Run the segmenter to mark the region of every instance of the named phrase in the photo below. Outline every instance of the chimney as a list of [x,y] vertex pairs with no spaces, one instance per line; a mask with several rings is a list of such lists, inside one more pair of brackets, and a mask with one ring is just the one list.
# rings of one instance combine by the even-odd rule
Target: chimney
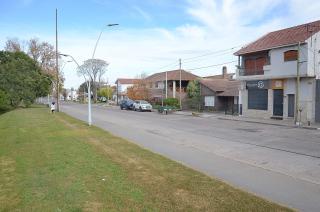
[[222,75],[223,79],[224,79],[228,78],[227,71],[227,67],[225,66],[223,66],[222,71]]

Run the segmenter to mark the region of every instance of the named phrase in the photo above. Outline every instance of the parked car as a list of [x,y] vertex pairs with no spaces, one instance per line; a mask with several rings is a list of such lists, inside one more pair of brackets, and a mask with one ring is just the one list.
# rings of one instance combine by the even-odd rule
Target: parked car
[[133,110],[133,106],[135,102],[133,100],[129,99],[124,99],[126,100],[122,100],[120,103],[120,109],[122,110],[124,109],[129,110]]
[[133,108],[136,112],[137,110],[140,111],[150,111],[150,113],[152,109],[152,105],[146,101],[142,100],[138,100],[133,104]]

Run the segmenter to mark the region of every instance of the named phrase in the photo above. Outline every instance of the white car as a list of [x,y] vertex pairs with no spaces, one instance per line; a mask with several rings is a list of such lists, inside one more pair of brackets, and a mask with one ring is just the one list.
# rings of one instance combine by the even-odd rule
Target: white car
[[150,111],[150,113],[152,109],[152,105],[146,101],[142,100],[136,100],[134,104],[133,105],[133,110],[138,111]]

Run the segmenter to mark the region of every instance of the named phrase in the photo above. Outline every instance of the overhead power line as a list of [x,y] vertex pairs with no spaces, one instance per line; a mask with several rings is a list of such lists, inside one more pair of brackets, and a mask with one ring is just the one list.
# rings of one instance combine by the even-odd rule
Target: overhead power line
[[195,70],[208,68],[218,66],[229,64],[237,62],[237,60],[233,60],[235,61],[230,61],[223,63],[210,65],[206,66],[198,67],[187,69],[186,70],[190,71]]
[[239,46],[235,46],[231,48],[221,50],[215,51],[200,55],[192,57],[182,59],[184,60],[182,61],[187,61],[189,60],[198,58],[207,56],[216,54],[224,52],[233,50],[242,46],[244,45],[237,45]]
[[[202,58],[196,58],[191,60],[185,61],[183,61],[184,64],[189,63],[191,63],[201,61],[206,60],[209,58],[205,58],[201,57]],[[216,54],[212,56],[217,57],[230,54],[232,53],[232,50],[227,51],[229,52],[220,53],[222,54]],[[212,55],[207,55],[210,56]]]
[[[182,58],[183,63],[189,63],[197,61],[200,61],[196,59],[200,58],[217,54],[216,56],[220,56],[223,55],[231,53],[229,52],[237,48],[242,46],[243,45],[238,45],[233,47],[221,50],[210,52],[196,56],[183,59]],[[173,62],[166,65],[160,67],[154,70],[157,71],[162,71],[162,69],[169,67],[176,66],[174,65],[178,66],[178,62]],[[222,54],[218,54],[220,53],[222,53]]]

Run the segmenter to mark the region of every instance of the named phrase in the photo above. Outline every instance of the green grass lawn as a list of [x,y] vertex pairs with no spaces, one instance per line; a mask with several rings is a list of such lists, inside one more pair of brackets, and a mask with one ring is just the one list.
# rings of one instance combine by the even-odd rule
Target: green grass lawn
[[0,211],[289,211],[291,210],[230,186],[220,181],[207,176],[142,148],[123,139],[112,135],[96,127],[87,127],[85,123],[72,118],[62,113],[50,114],[48,108],[38,108],[20,109],[0,115]]

